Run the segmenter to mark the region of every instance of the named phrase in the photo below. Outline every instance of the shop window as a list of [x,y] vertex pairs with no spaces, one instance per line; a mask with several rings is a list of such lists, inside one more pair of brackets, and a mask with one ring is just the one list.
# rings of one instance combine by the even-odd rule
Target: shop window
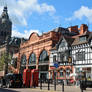
[[69,77],[70,76],[70,72],[66,72],[66,77]]
[[70,75],[70,69],[68,67],[66,70],[66,77],[69,77]]
[[60,77],[63,77],[64,75],[63,70],[60,70]]

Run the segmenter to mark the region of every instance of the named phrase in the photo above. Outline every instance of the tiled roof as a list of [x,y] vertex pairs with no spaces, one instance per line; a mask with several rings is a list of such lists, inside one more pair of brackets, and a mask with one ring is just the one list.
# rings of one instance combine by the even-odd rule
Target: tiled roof
[[[75,38],[74,43],[73,41],[72,45],[77,45],[81,44],[88,43],[89,35],[90,37],[90,32],[87,32],[82,35],[80,35],[72,37],[73,38]],[[85,42],[85,40],[81,42],[80,40],[79,42],[80,38],[81,37],[84,36],[87,38]]]
[[68,44],[71,45],[73,43],[74,39],[75,38],[68,37],[64,37]]
[[75,39],[69,36],[61,36],[61,37],[58,43],[59,44],[63,38],[64,37],[68,44],[71,45],[73,42],[74,40]]

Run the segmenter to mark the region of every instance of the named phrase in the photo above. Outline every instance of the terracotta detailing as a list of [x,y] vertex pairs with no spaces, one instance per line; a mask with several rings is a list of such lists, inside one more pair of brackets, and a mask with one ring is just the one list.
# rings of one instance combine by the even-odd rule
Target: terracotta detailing
[[[39,59],[40,55],[43,50],[46,50],[48,54],[49,57],[50,53],[50,49],[54,46],[55,46],[55,45],[58,41],[60,37],[61,34],[57,32],[52,31],[45,33],[44,34],[40,36],[36,33],[34,32],[30,35],[29,40],[25,41],[27,42],[21,43],[19,53],[18,60],[17,65],[18,63],[17,68],[20,69],[20,65],[21,57],[24,53],[25,54],[27,61],[26,65],[27,64],[26,69],[27,68],[29,68],[27,66],[30,66],[28,65],[29,63],[29,58],[32,52],[33,53],[36,55],[36,66],[35,64],[36,68],[37,69],[38,69],[39,63]],[[48,64],[49,67],[49,60],[47,64]]]

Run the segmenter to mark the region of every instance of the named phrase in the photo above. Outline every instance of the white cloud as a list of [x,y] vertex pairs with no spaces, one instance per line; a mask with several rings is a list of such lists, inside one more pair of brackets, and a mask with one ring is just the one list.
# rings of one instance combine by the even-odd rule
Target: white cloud
[[55,13],[56,10],[55,10],[54,6],[46,4],[46,3],[39,4],[38,1],[39,0],[0,0],[0,13],[1,11],[1,10],[5,4],[7,4],[10,16],[10,17],[13,22],[13,24],[19,24],[23,23],[21,24],[26,26],[27,25],[26,16],[29,17],[27,16],[33,13],[33,12],[37,12],[41,14],[47,12],[50,14],[51,12],[51,14]]
[[15,27],[12,31],[12,37],[20,37],[27,38],[28,39],[31,34],[31,33],[35,32],[39,34],[40,36],[41,32],[40,34],[39,30],[24,30],[24,32],[23,33],[19,32]]
[[92,22],[92,9],[89,8],[85,6],[81,6],[81,8],[73,13],[73,16],[69,18],[66,18],[66,20],[71,21],[71,20],[80,19],[80,20],[85,16],[91,24]]

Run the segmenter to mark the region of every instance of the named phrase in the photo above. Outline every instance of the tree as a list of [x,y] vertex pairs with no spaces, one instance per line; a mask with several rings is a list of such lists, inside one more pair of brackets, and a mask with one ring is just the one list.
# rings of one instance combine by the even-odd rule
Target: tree
[[3,59],[2,61],[0,57],[0,70],[1,72],[4,68],[4,64]]
[[3,53],[0,58],[0,71],[5,69],[5,74],[8,73],[8,65],[12,63],[11,62],[12,58],[10,54],[4,53]]

